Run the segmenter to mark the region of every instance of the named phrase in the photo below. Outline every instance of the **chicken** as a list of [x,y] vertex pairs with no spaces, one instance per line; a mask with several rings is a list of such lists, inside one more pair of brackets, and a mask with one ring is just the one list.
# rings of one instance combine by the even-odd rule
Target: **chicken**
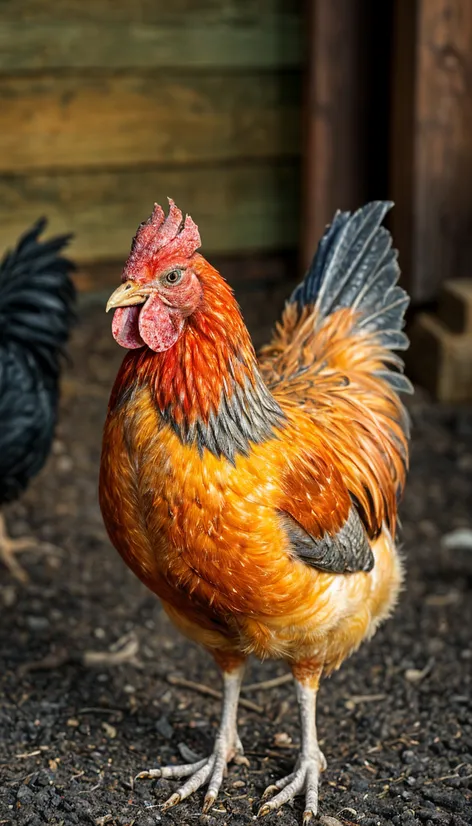
[[[70,275],[72,264],[60,254],[70,236],[56,237],[44,242],[38,239],[46,226],[46,221],[42,218],[20,239],[14,251],[6,254],[0,265],[0,419],[0,507],[18,497],[25,489],[30,481],[42,468],[50,452],[57,415],[61,358],[74,315],[75,290]],[[0,558],[21,582],[27,579],[26,573],[15,558],[15,554],[27,548],[43,549],[33,538],[10,539],[7,533],[4,518],[0,512]]]
[[336,669],[373,632],[394,606],[402,580],[402,567],[395,545],[397,505],[404,486],[408,457],[408,419],[397,393],[412,390],[395,350],[406,348],[408,341],[401,329],[408,296],[396,285],[400,273],[389,233],[380,225],[391,203],[373,202],[353,214],[338,212],[324,235],[308,274],[289,299],[272,341],[257,358],[233,294],[226,282],[197,251],[201,241],[196,225],[171,202],[167,218],[159,205],[139,228],[119,286],[109,299],[107,309],[114,308],[112,331],[117,342],[128,350],[112,390],[104,433],[100,485],[101,508],[110,539],[133,572],[161,599],[166,612],[181,632],[210,651],[223,674],[223,714],[211,757],[192,764],[151,769],[140,777],[188,778],[163,806],[167,810],[207,783],[205,813],[217,798],[228,761],[243,754],[237,730],[238,696],[248,655],[285,659],[293,672],[301,722],[301,749],[294,771],[267,790],[259,815],[274,811],[296,795],[305,792],[304,824],[317,812],[319,775],[326,765],[316,735],[315,706],[320,678]]

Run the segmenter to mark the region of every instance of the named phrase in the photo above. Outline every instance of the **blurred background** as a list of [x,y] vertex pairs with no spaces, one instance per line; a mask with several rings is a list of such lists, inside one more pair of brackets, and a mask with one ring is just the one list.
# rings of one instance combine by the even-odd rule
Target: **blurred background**
[[[74,231],[76,238],[70,251],[80,266],[76,281],[83,292],[104,295],[116,281],[137,223],[149,214],[151,204],[171,196],[198,221],[206,252],[225,273],[239,294],[259,292],[274,305],[264,320],[272,323],[288,290],[307,264],[323,229],[337,208],[351,209],[372,198],[391,198],[397,203],[390,222],[401,257],[404,282],[416,307],[440,300],[445,280],[469,279],[472,256],[472,125],[471,80],[472,9],[469,0],[311,0],[111,0],[2,0],[0,7],[0,247],[6,247],[39,213],[49,215],[52,231]],[[454,344],[432,319],[421,319],[411,355],[411,372],[420,379],[416,350],[436,348],[438,362]],[[438,395],[455,395],[442,387],[439,368],[429,364],[424,382]],[[455,396],[471,395],[462,388]]]
[[[162,822],[155,802],[168,796],[170,785],[133,784],[131,778],[159,756],[174,760],[182,740],[199,755],[209,749],[217,720],[215,698],[200,691],[216,684],[216,675],[205,655],[174,632],[154,599],[123,565],[105,537],[96,492],[102,428],[109,392],[124,352],[113,341],[103,304],[118,282],[137,224],[169,196],[199,224],[206,256],[234,286],[256,346],[266,341],[287,296],[303,272],[336,208],[353,209],[370,199],[390,198],[397,203],[389,218],[406,286],[411,295],[409,373],[420,388],[408,406],[413,420],[412,467],[402,512],[402,535],[407,563],[407,586],[395,618],[321,690],[320,737],[329,767],[322,786],[321,807],[342,823],[464,826],[471,821],[472,735],[470,709],[472,531],[472,0],[149,0],[0,0],[0,250],[9,249],[40,214],[49,217],[49,233],[74,232],[69,254],[77,263],[80,316],[62,383],[60,423],[46,469],[7,513],[13,536],[28,533],[55,546],[55,553],[21,555],[30,582],[21,585],[1,567],[0,602],[2,606],[0,688],[6,698],[0,717],[0,823],[39,826],[43,823],[152,826]],[[241,708],[240,723],[252,769],[232,769],[217,816],[201,820],[199,798],[161,819],[163,823],[248,825],[261,790],[291,764],[298,731],[291,686],[283,685],[275,691],[252,691],[256,708]],[[254,681],[282,675],[281,665],[253,665]],[[287,808],[276,821],[281,826],[295,826],[299,813]]]

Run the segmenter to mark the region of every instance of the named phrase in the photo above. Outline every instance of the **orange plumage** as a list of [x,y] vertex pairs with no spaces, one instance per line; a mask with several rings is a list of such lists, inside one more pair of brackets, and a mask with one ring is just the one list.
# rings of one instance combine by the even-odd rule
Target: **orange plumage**
[[[166,612],[182,632],[211,651],[230,681],[248,654],[287,659],[297,682],[310,765],[303,762],[304,746],[298,774],[275,799],[261,808],[264,815],[304,788],[307,794],[306,818],[316,810],[312,760],[322,769],[322,758],[303,711],[307,692],[316,690],[321,673],[337,668],[392,609],[401,583],[401,566],[394,545],[397,503],[404,487],[407,458],[407,424],[397,390],[408,388],[390,347],[406,343],[400,329],[406,298],[395,284],[398,273],[388,234],[379,226],[387,206],[373,203],[353,216],[338,214],[305,281],[289,301],[273,339],[257,358],[232,292],[218,273],[193,248],[199,244],[172,202],[167,227],[162,212],[155,212],[145,226],[145,243],[136,237],[132,266],[125,271],[125,283],[110,299],[111,306],[126,308],[113,324],[115,337],[130,349],[116,379],[105,427],[100,482],[101,507],[112,542],[136,575],[161,598]],[[206,809],[218,792],[216,751],[203,781],[191,779],[167,802],[172,805],[209,780]],[[235,731],[226,730],[224,762],[240,749]],[[154,301],[155,321],[149,308]]]

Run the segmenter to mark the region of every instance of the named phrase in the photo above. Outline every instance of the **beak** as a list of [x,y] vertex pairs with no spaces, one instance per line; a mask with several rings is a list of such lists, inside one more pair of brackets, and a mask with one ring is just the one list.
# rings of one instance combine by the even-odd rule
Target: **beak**
[[119,286],[112,294],[109,299],[106,306],[106,313],[111,309],[142,304],[148,297],[151,291],[146,286],[137,284],[131,281],[127,281]]

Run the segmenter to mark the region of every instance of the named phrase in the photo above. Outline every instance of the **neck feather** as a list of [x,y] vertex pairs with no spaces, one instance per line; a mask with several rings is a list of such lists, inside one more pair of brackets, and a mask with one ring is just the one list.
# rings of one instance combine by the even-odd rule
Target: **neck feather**
[[183,443],[196,445],[201,453],[206,449],[217,456],[224,456],[232,462],[238,453],[248,455],[251,443],[259,443],[274,436],[274,428],[280,427],[284,417],[281,409],[265,385],[259,372],[255,352],[237,304],[230,288],[217,272],[202,258],[198,256],[198,274],[204,288],[204,298],[201,306],[187,321],[183,334],[174,346],[162,353],[156,353],[147,348],[131,352],[126,356],[115,387],[117,392],[111,402],[118,403],[137,385],[148,384],[154,402],[161,415],[173,428]]

